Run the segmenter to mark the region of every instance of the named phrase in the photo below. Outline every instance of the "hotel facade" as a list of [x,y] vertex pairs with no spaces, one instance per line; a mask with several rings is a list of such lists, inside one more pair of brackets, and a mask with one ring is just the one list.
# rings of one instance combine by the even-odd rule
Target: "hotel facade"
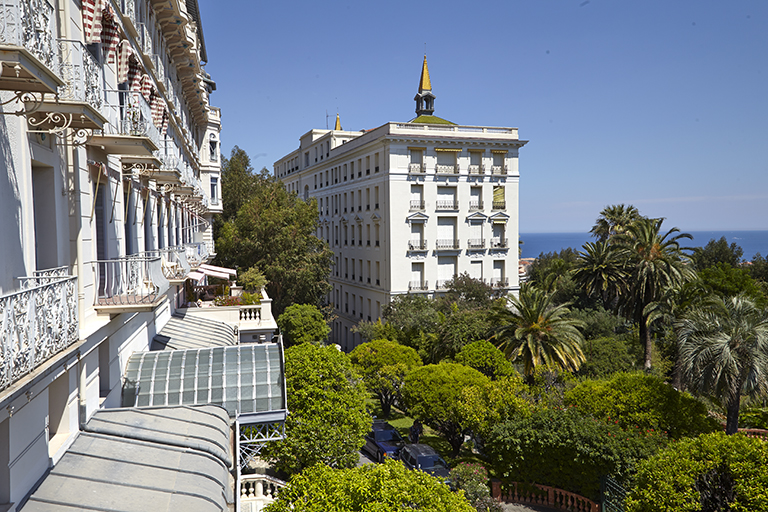
[[348,351],[363,341],[351,328],[362,320],[375,321],[381,316],[382,308],[396,295],[408,293],[439,294],[453,277],[464,272],[497,288],[513,292],[518,291],[518,150],[528,142],[519,139],[517,128],[458,125],[434,116],[434,99],[425,56],[416,100],[416,118],[406,123],[391,122],[367,131],[343,131],[338,115],[334,130],[312,130],[301,136],[299,148],[274,163],[274,173],[288,189],[307,199],[314,197],[318,203],[320,224],[316,235],[327,242],[336,255],[331,277],[332,290],[328,298],[338,316],[332,326],[331,341]]

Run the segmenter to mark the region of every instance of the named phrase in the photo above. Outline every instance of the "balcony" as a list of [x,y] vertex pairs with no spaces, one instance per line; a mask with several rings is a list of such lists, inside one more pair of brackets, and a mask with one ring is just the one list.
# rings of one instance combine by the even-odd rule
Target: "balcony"
[[436,210],[457,210],[459,206],[457,200],[437,200],[436,203]]
[[443,290],[448,289],[448,285],[452,280],[453,279],[449,280],[438,280],[436,284],[436,289],[439,290]]
[[508,288],[509,286],[509,279],[506,277],[501,277],[499,278],[492,278],[491,281],[490,285],[495,288]]
[[469,209],[470,211],[474,211],[483,210],[484,208],[483,202],[479,200],[470,200],[469,205]]
[[207,262],[210,256],[207,245],[202,242],[197,243],[191,243],[185,244],[186,258],[192,268],[196,268]]
[[507,249],[508,247],[508,239],[501,237],[495,237],[491,239],[491,248],[502,249]]
[[459,174],[459,165],[445,165],[437,164],[435,170],[437,174]]
[[267,475],[250,474],[240,476],[239,510],[242,512],[258,512],[264,509],[268,505],[275,501],[280,490],[285,487],[286,482]]
[[469,165],[468,169],[468,173],[471,175],[483,175],[484,173],[484,166],[482,165]]
[[491,167],[491,174],[494,175],[505,175],[507,174],[507,170],[505,166],[501,166],[495,165]]
[[416,174],[421,174],[425,173],[425,169],[421,163],[410,163],[408,169],[409,173]]
[[170,281],[183,282],[186,278],[191,270],[191,266],[188,261],[186,255],[186,247],[180,246],[175,247],[169,247],[154,251],[148,251],[144,254],[148,257],[160,257],[163,275]]
[[150,28],[144,23],[139,23],[139,27],[137,27],[139,34],[139,38],[138,42],[143,53],[144,61],[151,61],[151,56],[154,54],[153,49]]
[[469,239],[468,242],[467,248],[471,250],[485,249],[486,243],[485,239]]
[[424,200],[411,200],[410,203],[410,209],[411,211],[422,210],[425,208],[425,204]]
[[159,132],[152,120],[151,108],[142,94],[136,91],[108,90],[107,95],[107,101],[103,111],[109,123],[90,140],[92,144],[103,146],[108,153],[113,154],[143,156],[153,156],[161,144]]
[[117,259],[97,261],[93,262],[94,274],[94,281],[96,288],[94,308],[103,312],[114,313],[130,311],[150,311],[162,301],[169,287],[169,283],[163,272],[161,258],[144,255],[136,255]]
[[155,77],[159,86],[165,89],[165,67],[163,61],[162,56],[157,54],[153,54],[151,58],[152,67],[154,70]]
[[418,280],[414,281],[410,281],[408,287],[409,291],[423,291],[428,290],[428,281],[424,280]]
[[427,244],[427,240],[411,240],[408,242],[409,250],[412,251],[428,251]]
[[506,208],[506,201],[498,201],[494,200],[492,204],[493,211],[494,210],[505,210]]
[[51,100],[43,101],[36,112],[27,116],[30,131],[54,133],[72,129],[79,140],[83,135],[82,130],[100,130],[108,120],[102,115],[103,97],[102,76],[100,64],[83,43],[75,40],[57,39],[57,47],[59,67],[58,74],[63,80],[64,84],[58,88],[58,97],[55,101]]
[[460,249],[460,244],[458,239],[438,239],[436,242],[436,250],[456,250]]
[[63,83],[57,75],[59,68],[59,57],[54,36],[57,32],[56,23],[56,14],[54,9],[46,0],[0,0],[0,63],[0,90],[17,91],[20,102],[27,100],[19,95],[23,92],[48,93],[55,94]]
[[137,13],[136,0],[120,0],[119,4],[125,27],[132,37],[138,40],[139,38],[139,34],[138,29],[139,25],[136,14]]
[[5,389],[34,370],[57,353],[78,341],[79,335],[77,289],[77,277],[69,276],[66,267],[37,272],[33,276],[20,278],[22,290],[0,297],[0,390]]

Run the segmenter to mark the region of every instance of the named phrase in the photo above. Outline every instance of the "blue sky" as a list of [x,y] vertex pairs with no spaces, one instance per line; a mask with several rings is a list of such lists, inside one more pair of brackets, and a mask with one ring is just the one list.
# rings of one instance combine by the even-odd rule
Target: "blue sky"
[[436,102],[435,114],[460,124],[519,127],[520,138],[531,141],[520,152],[520,232],[584,232],[591,227],[600,210],[607,204],[632,203],[645,215],[667,217],[666,224],[685,230],[768,229],[768,1],[669,1],[565,0],[400,2],[320,2],[199,0],[209,61],[207,69],[219,87],[210,100],[223,111],[222,149],[227,155],[235,144],[247,151],[257,171],[298,147],[299,136],[312,128],[325,128],[339,111],[344,129],[369,129],[390,121],[406,121],[414,117],[414,101],[425,44]]

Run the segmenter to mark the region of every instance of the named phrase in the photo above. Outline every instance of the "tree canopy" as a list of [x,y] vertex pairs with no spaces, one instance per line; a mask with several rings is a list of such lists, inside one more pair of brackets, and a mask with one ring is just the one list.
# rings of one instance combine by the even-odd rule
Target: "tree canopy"
[[249,159],[243,150],[234,148],[230,159],[226,160],[222,172],[222,197],[224,212],[216,240],[217,254],[216,261],[223,266],[247,269],[256,266],[268,280],[266,289],[273,301],[272,307],[275,314],[279,315],[292,303],[321,305],[330,287],[329,278],[333,254],[325,242],[315,236],[318,220],[316,200],[303,201],[294,193],[288,192],[280,181],[272,177],[265,168],[258,174],[253,174]]
[[325,341],[330,332],[330,328],[327,324],[321,312],[316,306],[307,304],[295,304],[287,307],[283,313],[277,319],[277,323],[283,335],[286,346],[294,345],[304,343],[311,343],[320,344]]
[[369,432],[372,421],[365,408],[366,390],[346,355],[332,346],[321,347],[310,343],[304,343],[285,350],[285,367],[287,400],[290,413],[286,421],[286,438],[280,441],[268,443],[262,452],[279,470],[294,474],[315,464],[323,464],[336,468],[353,467],[359,458],[358,451],[364,443],[364,436]]
[[703,247],[698,247],[693,249],[692,259],[697,270],[705,269],[716,265],[720,263],[728,264],[732,267],[738,267],[741,262],[743,254],[743,249],[734,242],[729,245],[724,235],[718,240],[712,239]]
[[474,368],[493,380],[511,376],[516,373],[513,366],[501,351],[491,343],[485,340],[479,340],[464,346],[456,356],[456,362]]
[[357,346],[350,354],[351,362],[363,377],[368,388],[379,399],[384,417],[388,417],[392,406],[401,400],[401,391],[407,374],[413,369],[422,365],[422,361],[414,349],[389,340],[374,340]]
[[281,490],[276,501],[266,508],[264,512],[402,512],[414,510],[425,512],[475,512],[464,496],[464,492],[454,492],[444,483],[425,472],[408,470],[400,461],[388,460],[383,464],[369,464],[347,469],[335,469],[322,465],[314,466],[293,477],[287,486]]

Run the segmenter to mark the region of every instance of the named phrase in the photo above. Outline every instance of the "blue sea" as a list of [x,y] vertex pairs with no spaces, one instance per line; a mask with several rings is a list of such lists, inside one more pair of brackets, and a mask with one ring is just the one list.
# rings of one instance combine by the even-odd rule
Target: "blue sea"
[[[693,240],[683,239],[681,245],[685,247],[703,247],[712,239],[719,240],[724,235],[729,244],[735,243],[743,249],[743,260],[750,260],[758,252],[763,256],[768,256],[768,231],[690,231]],[[521,233],[520,238],[523,258],[537,258],[541,253],[556,252],[569,247],[580,250],[584,243],[596,240],[588,233]]]

